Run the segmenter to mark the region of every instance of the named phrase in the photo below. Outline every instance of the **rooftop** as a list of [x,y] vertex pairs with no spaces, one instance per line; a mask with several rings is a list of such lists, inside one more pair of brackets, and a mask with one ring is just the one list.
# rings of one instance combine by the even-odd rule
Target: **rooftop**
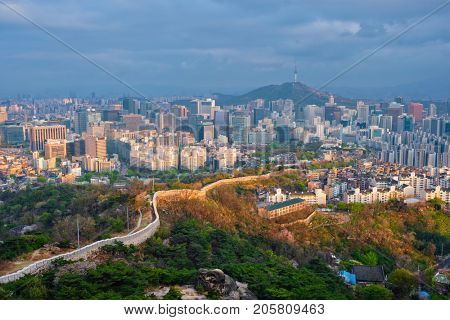
[[352,271],[355,274],[357,283],[358,282],[384,282],[385,278],[384,270],[382,266],[367,266],[361,265],[363,266],[353,266]]
[[295,198],[286,201],[277,203],[267,206],[266,210],[271,211],[275,210],[285,207],[298,203],[304,202],[304,200],[299,198]]

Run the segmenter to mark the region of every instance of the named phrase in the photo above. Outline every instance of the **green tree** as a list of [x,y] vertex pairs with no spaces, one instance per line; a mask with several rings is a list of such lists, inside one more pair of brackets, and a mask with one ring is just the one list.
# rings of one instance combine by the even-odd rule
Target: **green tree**
[[393,293],[388,289],[380,285],[370,285],[365,287],[359,286],[356,287],[356,294],[359,299],[368,300],[389,300],[393,298]]
[[47,290],[43,282],[41,277],[35,276],[30,276],[32,277],[28,277],[24,280],[25,284],[21,287],[21,289],[18,294],[18,295],[21,299],[32,300],[41,300],[46,299],[47,295]]
[[418,283],[417,279],[412,272],[402,268],[398,268],[388,275],[388,283],[392,286],[392,290],[397,298],[401,299],[405,299],[410,298],[414,291],[417,287]]
[[38,176],[37,181],[41,183],[45,183],[47,181],[46,177],[42,176]]
[[374,251],[370,251],[363,255],[362,255],[360,259],[359,259],[363,264],[368,265],[374,266],[378,264],[379,262],[378,255]]
[[125,222],[120,218],[112,218],[111,221],[111,225],[113,232],[117,232],[115,233],[122,232],[125,228]]
[[181,300],[182,294],[177,288],[171,287],[170,287],[169,291],[163,298],[163,300]]
[[347,203],[343,202],[338,202],[336,206],[337,210],[342,211],[347,211],[349,209],[349,205]]
[[298,191],[303,192],[307,190],[305,183],[302,181],[298,181],[295,186]]

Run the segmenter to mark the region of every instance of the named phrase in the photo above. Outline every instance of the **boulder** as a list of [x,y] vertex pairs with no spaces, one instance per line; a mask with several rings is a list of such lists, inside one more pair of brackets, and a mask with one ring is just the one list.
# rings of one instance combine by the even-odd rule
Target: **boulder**
[[248,289],[246,284],[237,282],[231,277],[225,274],[222,270],[218,269],[200,269],[197,281],[197,285],[203,287],[207,291],[217,292],[223,300],[239,300],[256,299],[255,295]]
[[238,290],[240,298],[238,299],[243,300],[256,300],[257,298],[248,288],[248,284],[236,281],[237,287],[238,285]]

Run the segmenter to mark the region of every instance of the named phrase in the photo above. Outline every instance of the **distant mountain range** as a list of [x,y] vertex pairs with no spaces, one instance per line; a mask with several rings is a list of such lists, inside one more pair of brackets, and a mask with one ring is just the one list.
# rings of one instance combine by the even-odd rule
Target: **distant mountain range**
[[[295,105],[306,105],[310,104],[323,105],[329,100],[330,93],[317,90],[302,83],[298,82],[295,83],[291,82],[278,85],[270,85],[262,87],[241,95],[229,95],[217,93],[214,94],[216,100],[219,105],[228,105],[245,104],[256,99],[263,99],[270,101],[280,99],[292,99]],[[357,100],[335,96],[335,103],[347,105],[355,105]]]

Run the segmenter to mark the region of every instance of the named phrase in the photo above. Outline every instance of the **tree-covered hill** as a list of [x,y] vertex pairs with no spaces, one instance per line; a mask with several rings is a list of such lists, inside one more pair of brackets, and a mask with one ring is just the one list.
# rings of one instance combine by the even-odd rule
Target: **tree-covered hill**
[[[439,291],[433,278],[440,254],[447,255],[450,249],[450,217],[444,205],[437,200],[414,206],[407,206],[399,201],[367,205],[338,203],[331,212],[317,214],[309,225],[299,224],[283,227],[272,220],[264,219],[257,215],[256,201],[259,190],[276,186],[294,192],[301,190],[302,186],[297,183],[303,179],[302,172],[280,172],[268,178],[250,182],[220,186],[208,192],[206,198],[196,198],[188,197],[160,199],[158,205],[162,226],[155,236],[139,247],[126,247],[120,244],[107,247],[87,262],[95,264],[85,268],[64,269],[66,263],[58,263],[54,269],[42,275],[29,276],[14,283],[7,284],[0,287],[0,297],[7,298],[78,299],[105,298],[154,298],[151,293],[154,288],[160,286],[171,287],[169,298],[179,297],[178,286],[196,286],[200,270],[218,268],[237,281],[246,283],[253,294],[262,299],[408,299],[417,297],[418,283],[431,292],[432,297],[441,299],[447,297]],[[339,270],[351,271],[354,265],[382,265],[387,275],[386,287],[376,285],[348,288],[335,273]],[[198,291],[210,298],[218,298],[217,292],[206,292],[199,286]],[[419,265],[422,274],[416,274]]]
[[[162,285],[172,286],[177,285],[196,285],[196,279],[201,268],[219,268],[236,280],[247,283],[250,290],[260,299],[354,299],[353,291],[346,287],[341,279],[327,267],[318,261],[313,261],[302,267],[295,267],[289,257],[289,246],[259,237],[251,237],[241,234],[228,232],[214,227],[210,224],[192,219],[186,219],[178,222],[169,229],[164,227],[151,239],[141,247],[127,247],[120,244],[106,247],[101,254],[103,261],[97,263],[96,267],[86,270],[62,273],[65,263],[56,264],[53,269],[41,275],[28,276],[15,282],[0,286],[0,298],[5,299],[136,299],[153,298],[145,293],[151,288]],[[216,292],[204,292],[210,298],[218,297]],[[203,292],[202,288],[196,286],[196,290]]]
[[[267,101],[271,101],[281,99],[289,99],[293,100],[295,105],[300,105],[302,106],[310,104],[323,105],[328,101],[330,93],[317,90],[299,82],[295,83],[289,82],[278,85],[270,85],[259,88],[242,95],[237,96],[233,95],[215,94],[217,102],[220,105],[245,104],[256,99],[264,99]],[[335,99],[337,103],[344,103],[348,105],[352,105],[355,103],[352,99],[348,99],[340,97],[336,97]]]
[[64,248],[76,247],[77,241],[77,219],[80,229],[80,236],[81,244],[88,243],[103,238],[108,237],[112,234],[124,231],[126,227],[126,207],[129,206],[131,211],[131,225],[136,218],[133,209],[133,195],[118,191],[109,186],[80,186],[63,184],[61,185],[47,185],[37,188],[29,188],[25,190],[14,192],[1,192],[0,197],[0,271],[4,263],[21,255],[40,248],[48,243],[55,247]]

